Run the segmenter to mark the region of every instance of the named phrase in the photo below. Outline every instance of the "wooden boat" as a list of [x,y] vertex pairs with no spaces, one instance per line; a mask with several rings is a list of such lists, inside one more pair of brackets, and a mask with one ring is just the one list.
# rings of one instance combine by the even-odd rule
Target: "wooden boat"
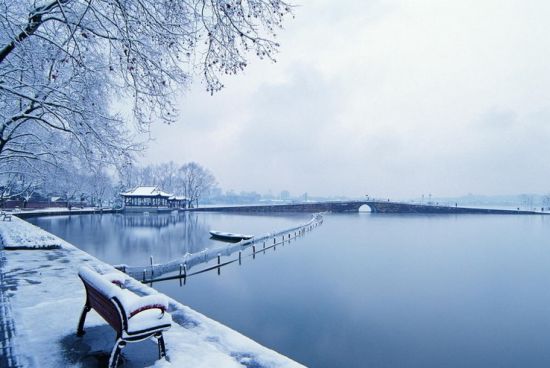
[[212,230],[211,232],[210,230],[211,237],[215,239],[233,242],[237,242],[242,240],[246,240],[250,239],[254,237],[253,235],[248,235],[232,233],[216,231]]

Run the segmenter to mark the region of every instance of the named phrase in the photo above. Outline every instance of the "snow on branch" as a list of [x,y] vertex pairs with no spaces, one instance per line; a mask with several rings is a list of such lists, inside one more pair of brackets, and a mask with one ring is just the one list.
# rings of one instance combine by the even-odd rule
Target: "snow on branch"
[[86,161],[121,165],[132,160],[133,152],[141,149],[125,120],[113,112],[112,102],[119,101],[128,106],[138,130],[147,132],[152,121],[173,122],[178,114],[173,102],[176,92],[188,85],[196,74],[201,75],[207,91],[212,93],[223,88],[222,76],[238,73],[245,68],[250,54],[274,61],[278,46],[275,37],[284,19],[291,11],[290,4],[277,0],[111,0],[0,0],[0,160],[14,156],[16,151],[24,151],[26,159],[43,160],[48,152],[50,162],[62,159],[68,154],[84,157]]

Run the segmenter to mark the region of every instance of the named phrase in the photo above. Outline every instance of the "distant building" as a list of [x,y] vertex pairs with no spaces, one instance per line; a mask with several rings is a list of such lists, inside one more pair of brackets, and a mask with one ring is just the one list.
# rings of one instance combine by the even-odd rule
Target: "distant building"
[[186,197],[182,196],[173,196],[168,199],[168,204],[170,208],[187,208],[189,204],[190,200]]
[[159,186],[142,186],[121,194],[123,199],[124,209],[127,211],[169,211],[174,209],[187,207],[189,200],[184,197],[177,197],[169,193],[164,192],[157,187]]

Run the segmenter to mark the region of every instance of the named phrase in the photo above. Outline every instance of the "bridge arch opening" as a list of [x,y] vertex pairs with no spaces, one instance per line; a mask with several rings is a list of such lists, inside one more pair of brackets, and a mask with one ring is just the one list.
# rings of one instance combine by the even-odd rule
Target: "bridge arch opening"
[[371,207],[367,204],[364,204],[359,207],[358,212],[363,213],[368,213],[373,212]]

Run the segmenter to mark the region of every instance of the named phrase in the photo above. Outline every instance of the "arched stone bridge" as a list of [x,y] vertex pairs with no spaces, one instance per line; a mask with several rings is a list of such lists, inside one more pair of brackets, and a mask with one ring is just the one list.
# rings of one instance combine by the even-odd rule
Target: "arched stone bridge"
[[432,205],[414,204],[410,203],[372,200],[365,200],[363,201],[338,201],[316,202],[310,202],[287,204],[234,206],[214,207],[202,207],[182,210],[193,212],[198,211],[221,212],[234,212],[247,213],[262,212],[266,213],[281,212],[304,212],[308,213],[325,212],[358,212],[361,206],[366,205],[370,208],[372,213],[414,213],[465,214],[547,214],[543,212],[511,210],[474,208]]

